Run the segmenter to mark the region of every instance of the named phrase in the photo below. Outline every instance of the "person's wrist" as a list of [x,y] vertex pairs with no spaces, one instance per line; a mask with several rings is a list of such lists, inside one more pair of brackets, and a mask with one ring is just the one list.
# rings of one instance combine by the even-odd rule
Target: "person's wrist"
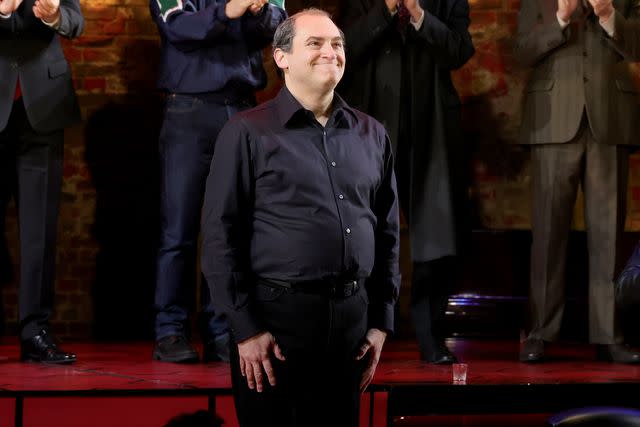
[[54,14],[49,16],[43,17],[43,21],[47,24],[50,25],[55,25],[58,21],[60,17],[60,12],[58,11]]
[[557,12],[556,13],[556,19],[557,17],[559,21],[565,24],[568,24],[571,18],[571,16],[570,15],[566,15],[559,11]]
[[412,18],[413,22],[418,22],[422,17],[425,12],[421,7],[420,5],[417,5],[414,9],[409,11]]
[[557,14],[557,18],[564,22],[568,22],[570,19],[570,15],[563,11],[558,10]]

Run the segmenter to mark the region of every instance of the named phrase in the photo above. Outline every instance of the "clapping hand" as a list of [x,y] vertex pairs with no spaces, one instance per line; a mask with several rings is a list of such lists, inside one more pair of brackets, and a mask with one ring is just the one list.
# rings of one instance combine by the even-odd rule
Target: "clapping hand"
[[249,11],[254,15],[257,15],[268,2],[268,0],[254,0],[254,3],[249,7]]
[[605,22],[614,14],[614,9],[612,4],[612,0],[589,0],[589,4],[590,3],[594,10],[595,15],[599,17],[600,22]]
[[7,15],[8,15],[14,12],[19,7],[22,2],[22,0],[0,0],[0,14]]
[[254,15],[259,13],[263,9],[264,5],[268,3],[268,0],[229,0],[225,7],[225,12],[228,18],[232,19],[236,19],[241,17],[249,10]]
[[569,21],[571,16],[576,9],[578,4],[578,0],[558,0],[558,8],[557,15],[561,20],[565,22]]
[[406,7],[414,21],[415,22],[417,22],[420,18],[423,12],[423,10],[421,6],[420,5],[418,0],[404,0],[404,6]]
[[395,12],[398,6],[398,0],[384,0],[386,5],[386,6],[391,13]]
[[59,18],[60,12],[60,0],[36,0],[33,9],[34,15],[45,22],[50,23],[56,22]]

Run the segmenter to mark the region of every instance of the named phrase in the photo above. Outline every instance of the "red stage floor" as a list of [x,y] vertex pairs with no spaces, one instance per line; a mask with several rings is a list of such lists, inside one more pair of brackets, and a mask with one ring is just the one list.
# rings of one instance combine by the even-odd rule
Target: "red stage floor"
[[[549,350],[550,363],[529,365],[516,362],[518,342],[472,341],[454,341],[449,345],[468,366],[468,379],[465,385],[452,385],[450,366],[434,366],[419,361],[416,347],[411,343],[390,343],[386,348],[374,382],[375,393],[363,396],[363,425],[385,426],[388,422],[398,426],[429,425],[433,426],[542,425],[546,414],[569,406],[618,403],[622,405],[640,407],[640,367],[595,362],[593,348],[585,345],[552,346]],[[109,425],[134,426],[160,426],[175,414],[213,407],[227,422],[225,426],[235,426],[227,365],[221,363],[186,365],[168,364],[151,360],[152,343],[103,344],[89,343],[65,344],[65,348],[78,354],[79,362],[69,367],[19,363],[17,342],[5,339],[0,348],[0,427],[19,425],[30,426],[85,426],[100,427]],[[465,414],[484,414],[471,417]],[[16,412],[24,417],[14,417]],[[387,408],[391,413],[388,421]]]

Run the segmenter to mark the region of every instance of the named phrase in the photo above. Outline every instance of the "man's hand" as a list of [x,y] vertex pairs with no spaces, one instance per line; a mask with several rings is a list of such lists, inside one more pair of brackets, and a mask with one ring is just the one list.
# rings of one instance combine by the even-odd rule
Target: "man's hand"
[[247,380],[248,387],[253,390],[254,388],[259,392],[263,392],[263,369],[266,374],[270,385],[275,386],[276,380],[271,360],[271,353],[278,359],[284,362],[285,358],[273,335],[268,332],[264,332],[238,344],[239,358],[241,373]]
[[33,9],[34,15],[45,22],[50,24],[55,22],[59,19],[60,13],[60,0],[36,0]]
[[589,2],[593,8],[595,15],[599,17],[599,21],[602,23],[607,21],[615,12],[614,8],[612,4],[612,0],[589,0]]
[[414,22],[418,22],[424,12],[424,11],[420,5],[418,0],[404,0],[404,4],[407,9],[409,12]]
[[368,330],[364,341],[359,350],[356,360],[361,360],[369,353],[367,366],[363,374],[360,385],[360,391],[363,392],[373,379],[380,357],[383,346],[386,339],[386,332],[373,328]]
[[565,22],[569,21],[571,16],[576,9],[578,5],[578,0],[558,0],[558,9],[557,14],[558,18]]
[[225,7],[225,12],[226,16],[230,19],[236,19],[241,17],[257,0],[229,0]]
[[1,0],[0,3],[0,14],[7,15],[8,15],[16,11],[22,2],[22,0]]
[[384,0],[385,3],[390,13],[394,13],[397,9],[398,5],[398,0]]
[[254,0],[253,4],[249,7],[249,11],[254,15],[255,15],[259,14],[262,9],[269,1],[267,0]]

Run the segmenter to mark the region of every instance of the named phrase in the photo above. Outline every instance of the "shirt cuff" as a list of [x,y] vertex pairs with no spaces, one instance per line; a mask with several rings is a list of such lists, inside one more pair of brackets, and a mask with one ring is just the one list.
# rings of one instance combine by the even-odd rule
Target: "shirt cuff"
[[46,25],[56,30],[60,27],[60,16],[59,14],[55,21],[51,23],[47,22],[43,19],[40,20]]
[[562,29],[564,29],[570,24],[570,20],[566,21],[562,20],[556,13],[556,15],[558,22]]
[[8,19],[11,18],[11,13],[7,14],[8,15],[2,14],[0,12],[0,18],[4,19]]
[[230,328],[236,342],[240,342],[257,335],[266,330],[261,325],[259,320],[250,313],[248,309],[245,308],[240,310],[226,313]]
[[375,305],[369,305],[368,314],[368,328],[374,328],[382,330],[386,332],[391,336],[394,332],[394,319],[395,309],[392,304],[383,303]]
[[605,30],[609,37],[613,37],[615,33],[615,11],[609,18],[608,20],[604,22],[600,22],[601,27]]
[[416,21],[414,21],[413,17],[411,17],[410,22],[414,27],[416,31],[419,31],[420,27],[421,28],[424,21],[425,15],[425,11],[423,10],[422,9],[420,18]]

